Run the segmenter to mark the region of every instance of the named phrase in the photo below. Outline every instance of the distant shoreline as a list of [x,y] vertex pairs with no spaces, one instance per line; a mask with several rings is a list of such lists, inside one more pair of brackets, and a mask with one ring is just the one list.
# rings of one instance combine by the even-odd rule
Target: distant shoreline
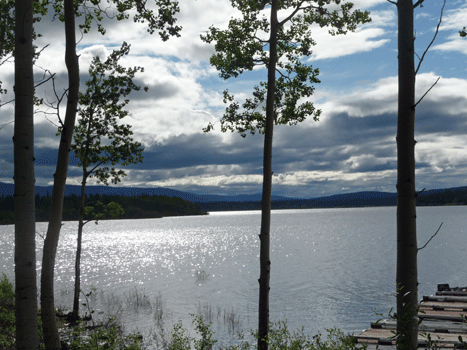
[[[169,217],[176,216],[205,215],[209,212],[232,211],[244,211],[261,210],[261,203],[255,194],[255,200],[231,200],[219,201],[219,196],[209,196],[210,200],[205,198],[191,198],[192,194],[172,190],[169,195],[158,195],[136,192],[126,194],[107,194],[91,193],[87,194],[87,201],[92,204],[100,201],[106,204],[112,201],[116,202],[122,206],[124,213],[119,219],[139,219]],[[393,193],[370,191],[351,193],[308,199],[304,199],[280,197],[272,200],[271,205],[271,210],[292,209],[312,209],[355,208],[388,207],[397,206],[397,193]],[[450,206],[467,205],[467,187],[452,188],[422,191],[417,194],[417,206]],[[12,195],[3,194],[0,198],[0,224],[14,224],[14,200]],[[69,193],[65,198],[64,202],[63,221],[75,221],[78,217],[78,198],[76,194]],[[36,222],[47,222],[50,210],[50,195],[36,194]],[[99,220],[112,219],[111,217],[104,217]],[[87,216],[86,220],[93,219]],[[95,187],[96,191],[101,188]]]
[[[99,220],[120,219],[150,219],[174,216],[207,215],[207,211],[203,210],[197,203],[190,202],[177,197],[172,197],[160,195],[150,196],[145,195],[135,196],[102,195],[97,194],[86,195],[86,207],[90,208],[89,212],[94,213],[83,216],[85,221],[96,221],[96,214]],[[65,196],[63,203],[63,210],[62,221],[77,221],[79,217],[79,205],[80,197],[73,194]],[[14,200],[13,196],[0,196],[0,225],[6,225],[15,223],[14,204]],[[36,222],[48,222],[50,213],[51,203],[51,196],[36,195],[35,200],[35,214]],[[112,204],[120,207],[122,211],[117,217],[111,215],[106,206]]]
[[[273,211],[278,210],[290,210],[323,209],[345,209],[368,208],[375,208],[392,207],[396,209],[397,205],[373,205],[371,206],[343,206],[321,207],[298,207],[300,208],[291,207],[283,208],[279,207],[270,209]],[[208,212],[237,211],[261,211],[261,207],[256,208],[230,209],[205,210]],[[466,206],[467,204],[452,204],[447,205],[441,204],[434,204],[432,205],[417,205],[418,208],[423,207],[436,207],[457,206]],[[217,203],[209,203],[212,204],[219,204]]]
[[[358,193],[360,194],[341,195],[312,199],[295,199],[276,201],[271,202],[271,210],[286,209],[315,209],[348,208],[387,207],[397,206],[397,194],[385,194],[385,196],[378,196],[379,193]],[[428,193],[417,197],[417,207],[430,206],[452,206],[467,205],[467,190],[460,190],[456,191],[441,191],[434,193]],[[237,202],[218,202],[198,203],[201,208],[207,212],[226,211],[261,210],[261,201]]]

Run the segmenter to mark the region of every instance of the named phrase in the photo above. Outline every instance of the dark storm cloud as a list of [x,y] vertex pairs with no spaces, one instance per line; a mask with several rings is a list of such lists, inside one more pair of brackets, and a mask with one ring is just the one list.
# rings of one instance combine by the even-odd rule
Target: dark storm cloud
[[[396,119],[394,115],[387,114],[380,116],[354,118],[345,113],[340,113],[329,118],[322,122],[318,122],[312,127],[299,125],[291,127],[279,127],[277,134],[279,139],[274,150],[274,158],[282,160],[281,164],[276,162],[275,166],[279,172],[285,171],[314,170],[341,170],[346,169],[351,172],[360,171],[375,171],[395,168],[393,160],[387,160],[374,163],[368,157],[364,165],[354,167],[349,169],[349,160],[353,157],[372,155],[373,160],[395,157],[395,147]],[[292,162],[294,167],[289,167]]]
[[[131,101],[138,101],[145,100],[153,102],[160,100],[174,97],[181,92],[181,88],[175,84],[171,82],[158,83],[150,84],[145,84],[140,80],[134,78],[134,83],[142,88],[140,91],[135,91],[131,93],[129,97]],[[143,87],[148,86],[148,92],[143,91]]]
[[[379,116],[351,117],[345,113],[339,113],[311,127],[306,125],[276,127],[273,155],[273,167],[276,174],[301,171],[345,171],[349,173],[382,171],[396,169],[396,139],[397,117],[393,114],[384,114]],[[166,175],[176,177],[200,175],[206,170],[202,168],[195,170],[194,167],[214,165],[240,165],[243,174],[261,174],[262,162],[262,136],[252,136],[248,135],[246,139],[233,137],[231,144],[222,143],[218,136],[207,134],[182,135],[170,138],[163,144],[154,145],[146,149],[144,164],[134,167],[139,169],[172,170]],[[463,121],[459,117],[447,116],[450,122],[446,131],[454,125],[458,127]],[[427,121],[436,121],[440,117],[433,115],[419,115]],[[428,163],[418,162],[417,168],[430,167]]]
[[162,144],[155,144],[145,149],[144,155],[145,157],[142,169],[163,169],[186,168],[198,166],[239,164],[243,165],[250,164],[254,166],[259,162],[262,162],[262,149],[260,148],[261,140],[257,137],[248,137],[244,139],[238,136],[238,139],[234,137],[232,143],[227,144],[222,142],[220,137],[212,134],[194,134],[190,135],[181,135],[172,137]]
[[307,126],[303,127],[299,125],[292,127],[282,127],[278,128],[281,133],[281,138],[278,142],[277,147],[294,145],[297,147],[310,149],[311,144],[314,148],[321,149],[334,149],[337,147],[345,145],[359,145],[375,141],[380,142],[388,137],[395,137],[397,117],[392,114],[384,114],[380,116],[356,117],[351,117],[346,113],[339,113],[330,117],[323,121],[319,121],[312,127]]
[[466,103],[465,97],[462,102],[457,98],[452,98],[444,104],[442,106],[429,102],[417,110],[416,119],[416,124],[415,128],[417,134],[442,133],[453,135],[464,135],[467,127],[467,116],[466,107],[462,108],[455,107],[462,103]]

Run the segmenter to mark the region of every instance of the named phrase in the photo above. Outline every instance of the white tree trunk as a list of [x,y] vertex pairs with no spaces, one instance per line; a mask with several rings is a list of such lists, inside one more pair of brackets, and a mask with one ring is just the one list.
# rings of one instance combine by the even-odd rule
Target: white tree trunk
[[77,110],[79,90],[79,72],[78,59],[76,52],[75,19],[73,4],[73,0],[64,0],[65,12],[65,23],[66,49],[65,60],[68,71],[69,87],[66,112],[64,124],[60,140],[52,197],[50,219],[44,244],[41,279],[41,315],[43,327],[45,345],[47,350],[57,350],[61,348],[55,317],[54,306],[54,270],[56,254],[61,226],[63,207],[63,203],[69,160],[69,156]]

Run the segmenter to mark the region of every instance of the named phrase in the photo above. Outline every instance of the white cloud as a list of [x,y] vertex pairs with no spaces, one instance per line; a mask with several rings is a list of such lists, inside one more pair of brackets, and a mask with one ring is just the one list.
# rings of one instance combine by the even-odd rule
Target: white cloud
[[[369,87],[328,101],[320,105],[327,114],[346,113],[350,116],[357,117],[375,116],[390,113],[397,113],[398,77],[389,77],[381,79],[377,82]],[[439,81],[417,107],[417,111],[425,107],[425,103],[445,114],[450,114],[454,115],[462,113],[467,113],[467,97],[464,92],[467,91],[467,80],[455,78],[441,78]],[[416,102],[420,99],[437,80],[438,76],[433,73],[423,73],[416,76]]]
[[429,135],[423,135],[417,138],[416,155],[416,161],[429,164],[439,172],[454,169],[460,165],[461,169],[467,162],[467,140],[464,135],[442,135],[431,134]]
[[[317,28],[313,30],[313,37],[317,43],[313,50],[313,54],[310,61],[346,56],[361,52],[366,52],[371,51],[383,46],[391,40],[387,36],[392,32],[388,32],[384,27],[394,27],[397,23],[397,19],[395,11],[391,9],[389,10],[379,10],[371,11],[370,17],[373,18],[371,22],[364,25],[360,25],[355,32],[349,32],[345,35],[341,35],[331,36],[328,32],[329,28]],[[357,3],[354,8],[359,8]]]
[[454,9],[451,9],[445,12],[442,23],[439,30],[454,30],[458,32],[460,30],[467,25],[467,1],[464,0],[462,5]]
[[[351,182],[355,181],[368,182],[375,180],[381,180],[393,176],[396,170],[385,170],[370,173],[366,172],[354,172],[350,173],[343,171],[302,171],[273,175],[273,185],[280,185],[297,186],[306,185],[314,182],[329,181]],[[246,174],[242,175],[192,176],[187,176],[180,178],[173,178],[165,180],[148,182],[147,185],[158,187],[184,187],[188,186],[223,187],[227,187],[233,185],[257,185],[262,184],[263,175],[250,175]]]
[[[464,38],[459,37],[459,34],[454,34],[456,35],[450,36],[450,40],[438,45],[433,46],[432,48],[433,50],[444,51],[458,52],[467,55],[467,40]],[[459,30],[461,29],[463,28],[459,28]]]
[[364,155],[352,156],[347,160],[345,162],[349,169],[358,169],[364,167],[370,166],[381,165],[388,163],[390,161],[394,161],[397,159],[390,157],[378,157],[372,154],[362,154]]
[[464,1],[463,5],[455,9],[451,9],[447,11],[443,17],[442,23],[440,27],[440,31],[449,31],[453,33],[449,36],[446,41],[440,44],[434,45],[432,49],[435,50],[450,52],[458,52],[467,55],[467,41],[459,37],[459,32],[463,27],[467,26],[467,1]]
[[320,33],[314,37],[317,43],[313,50],[313,54],[309,60],[310,61],[314,61],[324,59],[334,58],[351,55],[357,53],[370,51],[380,47],[389,42],[389,39],[371,40],[383,36],[386,32],[380,28],[369,28],[358,30],[354,33],[350,32],[345,35],[331,36],[326,33]]
[[[261,77],[258,71],[224,82],[217,78],[217,72],[207,63],[214,46],[202,43],[199,36],[211,26],[225,28],[230,18],[238,16],[227,0],[180,1],[181,13],[177,15],[179,25],[184,26],[180,37],[162,43],[156,32],[152,37],[147,33],[144,24],[136,24],[131,20],[120,22],[106,20],[107,35],[103,36],[94,32],[81,38],[78,33],[82,90],[89,63],[96,54],[106,56],[124,40],[131,44],[130,55],[121,60],[124,66],[144,66],[145,72],[137,76],[138,84],[149,86],[149,92],[133,93],[129,107],[130,115],[125,122],[132,124],[136,139],[143,142],[147,148],[155,144],[169,144],[171,152],[164,169],[156,170],[158,155],[151,155],[154,168],[142,170],[129,170],[125,185],[180,187],[185,189],[207,187],[259,188],[263,178],[259,173],[260,164],[239,165],[254,151],[261,155],[262,140],[260,136],[243,141],[237,134],[223,134],[210,146],[216,159],[187,160],[185,146],[177,148],[175,135],[200,134],[206,125],[219,119],[225,109],[220,92],[227,86],[240,101],[251,94],[251,89]],[[313,37],[317,42],[312,60],[320,60],[319,65],[334,64],[325,60],[345,56],[345,64],[335,64],[332,69],[339,82],[331,86],[324,78],[313,99],[324,112],[317,124],[310,119],[293,129],[300,137],[284,131],[289,127],[276,127],[275,140],[276,164],[281,171],[274,174],[274,186],[295,186],[297,193],[303,194],[298,188],[321,182],[333,182],[326,190],[392,186],[395,182],[395,170],[370,170],[394,167],[394,129],[396,124],[397,102],[396,52],[391,59],[383,57],[395,44],[397,19],[395,7],[382,0],[356,0],[354,8],[371,9],[373,21],[344,36],[330,37],[327,28],[313,28]],[[467,79],[442,78],[417,107],[417,161],[426,167],[416,170],[425,180],[448,174],[462,175],[467,162],[467,143],[447,124],[454,121],[458,127],[467,115]],[[66,74],[63,24],[57,21],[51,23],[49,15],[37,28],[45,35],[36,42],[40,47],[49,44],[38,61],[38,65],[56,72],[59,92],[66,87]],[[433,48],[440,51],[454,51],[467,54],[467,42],[456,33],[467,24],[466,1],[462,0],[462,7],[446,12],[439,40],[443,35],[448,38]],[[58,141],[52,128],[41,114],[36,114],[37,147],[56,147]],[[431,31],[433,22],[439,17],[439,8],[426,5],[419,17],[424,31]],[[439,76],[436,72],[417,75],[417,99],[430,88]],[[0,66],[0,80],[6,81],[10,91],[13,81],[12,64]],[[13,120],[13,104],[0,108],[0,122]],[[465,69],[465,62],[444,61],[438,63],[461,73]],[[367,74],[363,64],[372,64],[383,67],[372,75]],[[352,55],[365,51],[365,63],[356,61],[363,56]],[[51,178],[47,178],[38,176],[38,183],[47,183]],[[322,78],[330,77],[330,73],[323,68]],[[2,131],[10,141],[13,132]],[[204,145],[200,137],[197,145]],[[210,162],[223,163],[206,166]],[[435,128],[444,128],[442,133]]]

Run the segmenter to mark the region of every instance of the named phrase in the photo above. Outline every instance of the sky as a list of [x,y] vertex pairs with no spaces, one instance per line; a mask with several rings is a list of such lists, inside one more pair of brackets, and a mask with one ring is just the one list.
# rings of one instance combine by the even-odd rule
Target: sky
[[[123,122],[133,125],[134,139],[142,143],[145,149],[143,163],[126,167],[127,175],[118,186],[145,187],[163,187],[200,194],[234,195],[260,193],[262,185],[263,136],[256,134],[243,138],[237,133],[221,133],[219,121],[225,110],[222,93],[227,87],[240,101],[250,96],[254,86],[266,78],[266,69],[257,69],[224,81],[209,63],[214,47],[201,41],[200,36],[211,26],[225,29],[230,18],[240,16],[227,0],[181,0],[177,24],[182,25],[181,37],[162,42],[157,34],[151,36],[144,25],[127,21],[104,20],[107,33],[103,36],[95,31],[82,35],[78,32],[78,50],[81,73],[81,90],[85,87],[89,65],[95,54],[104,58],[125,41],[131,45],[131,52],[120,62],[126,66],[143,66],[145,70],[136,77],[136,83],[149,88],[148,92],[133,93],[128,107],[129,115]],[[310,198],[341,193],[364,191],[396,192],[397,64],[397,7],[385,0],[355,0],[355,8],[371,11],[372,22],[358,27],[356,32],[341,36],[331,36],[326,28],[312,27],[312,35],[316,43],[311,56],[303,60],[320,71],[314,94],[309,100],[322,111],[319,121],[307,120],[294,126],[279,126],[274,129],[273,154],[273,194],[299,198]],[[447,0],[438,36],[423,60],[415,82],[417,100],[440,78],[438,82],[416,108],[416,190],[466,186],[467,156],[467,38],[460,38],[458,32],[467,25],[467,0]],[[34,69],[37,82],[47,69],[55,73],[57,91],[61,92],[67,86],[63,24],[48,15],[35,28],[42,36],[35,43],[42,51]],[[36,185],[52,185],[58,149],[57,120],[45,107],[38,107],[35,116]],[[13,135],[14,103],[0,107],[0,182],[13,183]],[[426,0],[421,8],[415,9],[416,53],[421,56],[432,39],[439,20],[443,0]],[[11,59],[0,66],[0,79],[10,93],[0,97],[2,103],[12,99],[13,63]],[[72,160],[67,183],[78,185],[81,174],[76,162]],[[44,84],[36,93],[52,102],[54,97],[50,84]],[[215,130],[207,134],[201,130],[212,122]]]

